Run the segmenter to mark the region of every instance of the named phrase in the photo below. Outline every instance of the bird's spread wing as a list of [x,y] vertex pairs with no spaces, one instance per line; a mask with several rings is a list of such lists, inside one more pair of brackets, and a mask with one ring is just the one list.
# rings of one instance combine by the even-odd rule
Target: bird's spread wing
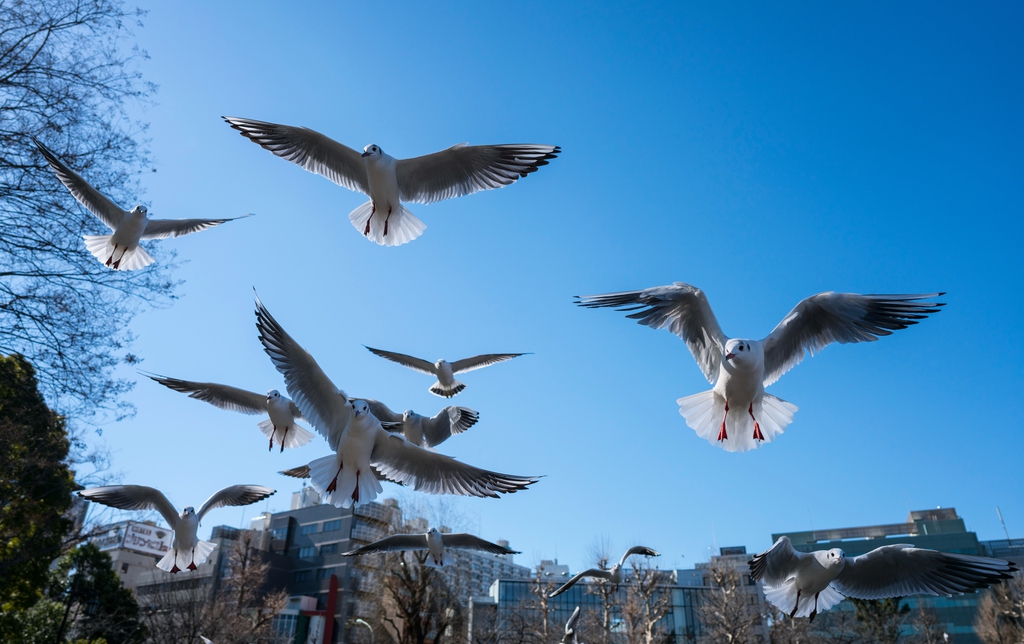
[[367,347],[366,348],[371,352],[378,356],[397,363],[422,373],[436,376],[437,374],[434,364],[422,359],[417,358],[404,354]]
[[463,143],[433,154],[396,161],[396,171],[401,201],[417,203],[430,203],[509,185],[535,171],[561,152],[558,146],[527,144],[469,146]]
[[35,144],[59,179],[77,201],[99,219],[112,230],[116,229],[125,215],[124,211],[90,185],[79,175],[69,168],[57,158],[55,154],[37,140],[33,138]]
[[284,376],[288,392],[303,416],[326,438],[332,450],[336,450],[342,434],[353,414],[346,395],[329,379],[310,354],[286,333],[257,297],[256,302],[257,327],[259,331],[259,338],[278,371]]
[[770,587],[777,587],[795,574],[801,558],[809,555],[795,551],[788,536],[781,536],[771,548],[764,552],[753,556],[749,564],[752,579],[761,582]]
[[393,412],[386,404],[372,399],[362,398],[353,398],[355,399],[362,400],[366,402],[373,416],[383,423],[385,422],[392,423],[401,423],[403,420],[403,414]]
[[588,577],[606,579],[610,579],[610,571],[598,569],[590,569],[579,573],[574,576],[564,584],[549,595],[549,599],[555,597],[565,592],[583,578]]
[[344,556],[360,555],[374,553],[413,550],[421,550],[427,548],[427,543],[425,535],[421,534],[403,534],[389,536],[369,544],[341,554]]
[[175,530],[179,518],[178,513],[162,492],[150,487],[135,485],[121,485],[117,486],[107,486],[87,489],[78,492],[79,496],[93,502],[124,510],[155,510],[160,513],[171,529]]
[[423,418],[422,423],[423,431],[426,442],[430,447],[435,447],[453,435],[459,434],[470,428],[478,421],[479,415],[473,410],[462,407],[449,406],[441,410],[438,414],[431,418]]
[[219,490],[206,500],[197,513],[200,522],[207,512],[220,507],[231,506],[246,506],[264,499],[274,494],[275,490],[268,487],[256,485],[234,485]]
[[238,217],[215,219],[175,219],[171,220],[157,219],[150,219],[143,234],[141,239],[161,239],[171,237],[176,237],[208,229],[227,222],[252,216],[252,213]]
[[629,548],[621,558],[619,563],[620,567],[625,565],[627,559],[633,555],[656,556],[660,556],[660,553],[646,546],[634,546]]
[[496,554],[519,554],[519,552],[508,548],[482,539],[473,535],[465,533],[452,533],[441,535],[445,548],[468,549],[478,550]]
[[643,290],[577,297],[576,304],[588,308],[614,308],[619,311],[634,311],[626,317],[656,329],[666,328],[686,343],[702,372],[711,384],[716,382],[727,337],[722,331],[703,291],[688,284],[677,282],[672,285],[649,288]]
[[234,117],[221,117],[233,128],[239,131],[242,135],[275,155],[292,162],[313,173],[318,174],[343,187],[368,194],[369,189],[366,169],[360,153],[313,130],[303,127],[290,126]]
[[310,468],[308,464],[278,472],[279,474],[300,479],[306,479],[310,478]]
[[825,292],[803,300],[784,318],[763,342],[765,366],[765,386],[772,384],[785,373],[803,360],[807,351],[814,355],[832,342],[851,343],[870,341],[917,323],[931,314],[938,312],[943,303],[918,301],[940,296],[944,293],[896,295],[864,295],[852,293]]
[[490,365],[506,361],[527,354],[523,353],[512,353],[508,354],[486,354],[460,360],[456,361],[451,364],[453,374],[459,374],[483,368]]
[[878,599],[919,594],[946,595],[962,594],[984,588],[1010,577],[1016,566],[1004,560],[942,552],[917,548],[905,543],[880,547],[863,555],[846,560],[843,570],[831,584],[846,596],[862,599]]
[[192,398],[210,403],[222,409],[253,415],[267,413],[266,395],[220,384],[188,381],[151,374],[144,374],[153,380],[173,390],[188,394]]
[[562,644],[576,643],[575,629],[580,616],[580,608],[578,605],[565,625],[565,635],[562,640]]
[[460,462],[452,458],[419,447],[400,436],[380,429],[377,433],[371,457],[372,464],[378,467],[386,479],[406,484],[415,490],[435,494],[450,494],[481,497],[497,497],[499,493],[511,493],[524,489],[537,481],[540,477],[507,475],[481,469]]

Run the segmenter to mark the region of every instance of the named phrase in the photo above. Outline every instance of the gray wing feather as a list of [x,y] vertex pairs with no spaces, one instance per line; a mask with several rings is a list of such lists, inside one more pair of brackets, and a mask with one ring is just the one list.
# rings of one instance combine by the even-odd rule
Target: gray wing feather
[[246,506],[264,499],[274,494],[276,490],[268,487],[256,485],[234,485],[222,489],[216,492],[208,499],[204,503],[197,513],[199,519],[202,520],[206,513],[216,508],[228,506]]
[[354,397],[353,400],[362,400],[366,402],[373,416],[383,423],[385,422],[392,423],[403,422],[403,415],[393,411],[382,402],[371,399]]
[[125,214],[123,210],[94,188],[79,175],[68,167],[51,151],[36,139],[31,138],[61,182],[77,201],[112,230],[115,230],[122,220]]
[[397,551],[418,550],[426,549],[427,545],[426,536],[422,534],[403,534],[389,536],[364,546],[347,552],[341,553],[344,556],[348,556]]
[[808,351],[812,356],[833,342],[848,343],[871,341],[919,322],[930,314],[938,312],[943,303],[917,301],[944,295],[941,293],[894,295],[864,295],[852,293],[825,292],[806,298],[795,307],[763,341],[765,366],[765,386],[769,385],[803,360]]
[[473,410],[462,407],[449,406],[441,410],[438,414],[431,418],[423,418],[422,425],[427,446],[435,447],[454,435],[462,433],[474,425],[479,419],[478,413]]
[[257,297],[256,302],[257,327],[260,340],[278,371],[284,376],[288,393],[301,413],[328,442],[331,449],[336,451],[340,438],[352,415],[346,394],[333,384],[309,353],[304,350],[277,322]]
[[222,409],[253,415],[267,413],[266,395],[261,394],[222,384],[190,381],[150,374],[143,374],[156,382],[178,392],[187,393],[192,398],[209,403]]
[[231,127],[239,131],[243,136],[279,157],[287,160],[313,173],[318,174],[343,187],[366,194],[369,190],[366,169],[360,153],[311,129],[233,117],[222,117]]
[[124,510],[155,510],[161,514],[172,530],[176,529],[179,518],[178,513],[162,492],[151,487],[134,485],[121,485],[117,486],[107,486],[87,489],[78,492],[79,496],[93,502]]
[[401,201],[417,203],[430,203],[509,185],[535,171],[561,152],[559,146],[524,144],[470,146],[463,143],[436,153],[397,161],[396,171]]
[[681,338],[686,344],[704,375],[711,384],[715,384],[718,376],[724,348],[728,338],[722,331],[703,291],[686,283],[676,282],[672,285],[649,288],[643,290],[577,297],[575,304],[588,308],[614,308],[619,311],[633,311],[627,317],[647,326],[657,329],[666,329]]
[[578,605],[565,625],[565,634],[561,641],[563,644],[576,643],[577,639],[575,631],[580,615],[580,607]]
[[907,544],[897,544],[879,548],[860,556],[846,560],[843,570],[832,584],[838,591],[847,596],[862,599],[878,599],[919,594],[944,595],[948,596],[974,592],[1010,577],[1016,566],[1005,560],[949,553],[917,548]]
[[752,580],[761,581],[769,587],[775,587],[781,584],[794,575],[799,563],[800,559],[811,555],[795,551],[788,536],[782,536],[768,550],[754,556],[749,563]]
[[481,469],[458,461],[452,458],[418,447],[401,436],[379,429],[371,456],[371,461],[388,480],[399,482],[415,490],[435,494],[451,494],[469,496],[498,498],[498,494],[513,493],[538,481],[540,477],[508,475]]
[[306,479],[310,478],[310,468],[308,464],[300,466],[279,472],[279,474],[300,479]]
[[660,556],[660,553],[646,546],[633,546],[627,550],[620,560],[619,565],[624,566],[628,558],[633,555],[642,555],[651,557],[656,556]]
[[606,580],[610,578],[610,571],[598,569],[589,569],[575,575],[568,581],[549,595],[549,599],[555,597],[565,592],[579,581],[585,577],[601,578]]
[[252,216],[252,213],[238,217],[214,219],[149,219],[141,239],[160,239],[181,236],[205,230],[227,222]]
[[528,355],[525,353],[512,353],[508,354],[485,354],[456,361],[451,364],[453,374],[458,374],[473,371],[494,364],[510,360],[523,355]]
[[478,550],[496,554],[521,554],[508,548],[482,539],[473,535],[465,533],[441,534],[445,548],[468,549]]
[[437,373],[434,364],[422,359],[400,353],[377,349],[366,346],[368,350],[378,356],[425,374],[437,376]]

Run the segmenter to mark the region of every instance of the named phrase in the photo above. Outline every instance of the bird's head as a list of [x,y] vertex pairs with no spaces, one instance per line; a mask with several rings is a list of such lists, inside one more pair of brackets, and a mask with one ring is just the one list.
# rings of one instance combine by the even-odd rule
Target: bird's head
[[380,158],[383,154],[383,150],[378,145],[374,144],[370,144],[365,146],[363,152],[361,156],[363,157]]
[[435,527],[431,527],[428,531],[428,534],[437,534],[438,532],[438,531]]
[[757,365],[761,360],[761,349],[760,344],[744,339],[731,339],[726,342],[723,358],[723,362],[736,368],[743,369],[748,369]]
[[445,366],[449,365],[448,361],[444,359],[440,359],[435,362],[435,367],[439,369],[443,366]]
[[271,400],[280,398],[281,396],[278,390],[272,389],[267,392],[267,401],[270,402]]
[[356,399],[350,403],[355,415],[357,418],[361,416],[369,414],[369,409],[368,405],[365,400],[360,400]]
[[145,216],[148,214],[148,210],[145,206],[141,205],[137,205],[139,206],[136,206],[133,212],[140,215]]
[[845,561],[845,554],[843,550],[838,548],[834,548],[827,551],[826,556],[826,562],[829,567],[838,566],[842,566]]
[[416,415],[414,411],[410,410],[406,410],[403,414],[403,421],[408,421],[412,420],[415,416]]
[[195,514],[195,512],[194,507],[190,506],[188,506],[183,509],[182,514],[184,516],[190,516]]

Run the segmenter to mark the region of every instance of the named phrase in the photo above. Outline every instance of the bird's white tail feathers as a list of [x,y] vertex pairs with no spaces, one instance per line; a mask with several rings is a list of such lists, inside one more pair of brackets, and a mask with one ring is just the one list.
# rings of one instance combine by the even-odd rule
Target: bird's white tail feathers
[[[713,390],[703,392],[678,399],[677,403],[686,422],[700,437],[728,451],[747,451],[759,447],[762,442],[771,442],[791,423],[798,408],[792,404],[769,394],[764,394],[761,402],[753,404],[753,412],[764,440],[755,439],[754,421],[747,410],[731,406],[727,417],[725,410],[725,400]],[[726,438],[719,441],[722,419],[726,417]]]
[[435,563],[433,556],[428,553],[424,565],[429,567],[437,569],[442,569],[445,564],[443,557],[441,563]]
[[194,563],[197,566],[205,563],[209,556],[218,545],[207,541],[198,541],[195,546],[193,555],[193,550],[179,550],[176,557],[173,546],[156,565],[159,569],[169,572],[173,570],[175,566],[181,571],[187,570],[190,563]]
[[[84,238],[87,250],[102,263],[106,265],[108,259],[112,257],[116,261],[120,260],[116,270],[136,270],[152,264],[155,260],[139,244],[133,249],[127,251],[120,247],[115,250],[112,240],[113,235],[106,235],[98,236],[85,234]],[[109,267],[114,268],[113,261]]]
[[[787,615],[792,612],[797,600],[797,590],[795,584],[795,579],[790,579],[777,587],[762,586],[766,599]],[[830,585],[818,594],[817,603],[817,611],[820,613],[841,602],[846,597]],[[815,608],[815,599],[814,594],[801,594],[799,599],[800,605],[794,617],[808,617]]]
[[[372,200],[359,206],[349,214],[350,221],[359,232],[378,245],[391,246],[396,246],[404,244],[417,238],[425,231],[426,225],[408,210],[400,205],[393,209],[389,217],[387,212],[374,212]],[[385,222],[387,222],[387,231],[385,235]],[[367,224],[368,220],[370,225],[367,232]]]
[[[284,437],[284,448],[294,448],[303,446],[311,441],[315,434],[296,424],[292,424],[288,429]],[[279,428],[276,432],[272,420],[268,418],[257,425],[264,436],[273,441],[274,445],[281,446],[281,437],[284,432],[284,428]]]
[[438,396],[443,397],[450,398],[462,391],[465,387],[464,383],[454,379],[450,386],[446,386],[439,381],[434,383],[429,389],[430,392]]
[[[320,494],[322,502],[341,508],[346,508],[371,502],[384,491],[371,468],[357,472],[353,467],[342,467],[339,472],[337,456],[332,455],[309,462],[311,486]],[[333,489],[328,491],[334,483]]]

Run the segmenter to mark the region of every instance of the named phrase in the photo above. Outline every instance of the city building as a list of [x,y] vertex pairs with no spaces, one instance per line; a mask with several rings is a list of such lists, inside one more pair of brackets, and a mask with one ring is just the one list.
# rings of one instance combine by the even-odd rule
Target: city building
[[[1024,563],[1024,539],[980,541],[975,533],[967,530],[962,518],[957,515],[955,508],[911,511],[905,522],[836,529],[777,533],[772,535],[773,542],[783,535],[789,536],[795,550],[805,552],[841,548],[848,557],[858,556],[879,547],[892,544],[910,544],[917,547],[970,555],[1000,557]],[[958,644],[981,644],[973,628],[978,603],[983,592],[950,597],[917,596],[904,599],[911,609],[923,608],[932,611],[950,638]],[[840,603],[831,610],[855,610],[850,601]],[[912,632],[913,626],[906,626],[908,633]]]
[[171,547],[173,533],[170,529],[151,522],[123,521],[99,527],[90,533],[89,542],[108,554],[111,558],[113,568],[120,578],[125,588],[135,589],[142,575],[149,572]]

